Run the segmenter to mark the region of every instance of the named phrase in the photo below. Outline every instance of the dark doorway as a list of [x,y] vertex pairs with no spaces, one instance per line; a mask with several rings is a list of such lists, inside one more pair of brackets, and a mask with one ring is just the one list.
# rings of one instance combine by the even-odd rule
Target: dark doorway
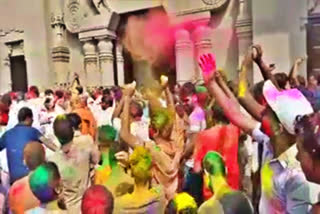
[[10,60],[11,75],[12,89],[14,91],[22,91],[27,92],[27,86],[28,88],[27,79],[27,75],[25,57],[23,56],[13,56],[9,58],[11,59]]
[[311,74],[319,75],[320,73],[320,60],[319,62],[320,52],[320,14],[314,14],[308,17],[307,32],[307,43],[308,65],[308,76]]

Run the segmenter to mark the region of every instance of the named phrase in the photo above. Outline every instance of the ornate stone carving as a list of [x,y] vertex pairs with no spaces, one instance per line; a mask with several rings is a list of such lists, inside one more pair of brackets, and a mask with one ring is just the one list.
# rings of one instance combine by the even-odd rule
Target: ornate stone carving
[[96,64],[97,60],[96,47],[93,41],[91,40],[89,41],[85,41],[83,45],[84,58],[85,62],[86,63],[95,62]]
[[191,14],[199,13],[207,11],[211,11],[219,9],[224,6],[230,1],[228,0],[201,0],[204,2],[205,6],[199,8],[191,9],[184,10],[176,12],[177,17],[178,16],[181,16]]
[[210,5],[216,5],[214,6],[219,7],[225,3],[226,3],[226,0],[202,0],[205,4]]
[[52,50],[52,58],[53,62],[64,62],[68,63],[70,58],[70,52],[68,48],[66,47],[54,47]]
[[64,19],[63,14],[58,14],[52,13],[51,16],[51,25],[52,27],[56,25],[64,25]]
[[69,31],[72,33],[78,33],[80,29],[81,24],[84,18],[85,18],[85,14],[82,8],[81,7],[79,0],[67,0],[65,6],[64,11],[65,17],[65,23],[68,30]]
[[101,38],[103,39],[99,39],[98,45],[97,45],[99,53],[99,57],[100,61],[108,60],[113,61],[114,57],[112,52],[113,46],[112,42],[111,40],[106,38]]
[[111,10],[108,4],[107,0],[92,0],[93,3],[96,9],[100,14],[109,13],[111,12]]

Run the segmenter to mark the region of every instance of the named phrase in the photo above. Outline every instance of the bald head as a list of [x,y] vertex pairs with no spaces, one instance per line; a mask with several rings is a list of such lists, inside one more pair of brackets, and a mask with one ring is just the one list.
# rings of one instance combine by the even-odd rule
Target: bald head
[[35,169],[45,161],[45,152],[44,148],[39,142],[35,141],[30,141],[24,148],[24,159],[28,168],[31,170],[33,170]]

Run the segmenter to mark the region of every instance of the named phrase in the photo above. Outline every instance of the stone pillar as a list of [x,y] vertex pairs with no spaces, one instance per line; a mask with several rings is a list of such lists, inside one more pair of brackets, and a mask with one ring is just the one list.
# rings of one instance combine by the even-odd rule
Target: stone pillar
[[[236,25],[236,33],[238,38],[239,54],[239,69],[240,67],[242,62],[249,48],[252,44],[253,43],[252,24],[252,18],[250,8],[250,0],[240,0],[239,5],[239,14],[237,18]],[[254,81],[253,69],[253,65],[251,64],[252,65],[248,67],[247,74],[247,79],[249,84],[252,85]]]
[[101,73],[100,73],[98,68],[97,67],[97,60],[98,60],[96,52],[96,45],[94,41],[92,40],[85,40],[87,41],[82,41],[84,42],[83,46],[84,58],[85,81],[85,85],[88,87],[92,87],[94,86],[101,85]]
[[117,73],[118,85],[121,86],[125,84],[124,62],[123,53],[123,47],[119,40],[116,44],[116,48],[117,68]]
[[64,16],[62,10],[62,5],[58,3],[57,4],[51,5],[51,10],[53,11],[51,15],[51,21],[52,35],[53,33],[52,40],[52,51],[51,49],[54,75],[56,78],[56,82],[59,84],[66,83],[68,82],[69,70],[70,52],[66,42],[66,27],[64,21]]
[[194,70],[195,66],[194,55],[194,51],[192,41],[191,41],[189,32],[185,30],[178,30],[175,36],[176,42],[175,46],[176,58],[176,72],[177,82],[185,82],[193,80],[195,75]]
[[101,78],[100,77],[102,86],[111,86],[115,84],[114,71],[114,67],[113,62],[114,64],[114,58],[112,50],[113,50],[113,44],[111,39],[109,38],[103,37],[105,38],[99,38],[98,44],[99,60],[99,66]]
[[197,27],[195,31],[193,33],[193,38],[195,42],[195,57],[196,61],[195,68],[196,79],[202,79],[202,75],[197,61],[202,54],[211,53],[213,52],[212,47],[211,34],[212,32],[210,28],[209,27],[201,26],[199,27]]

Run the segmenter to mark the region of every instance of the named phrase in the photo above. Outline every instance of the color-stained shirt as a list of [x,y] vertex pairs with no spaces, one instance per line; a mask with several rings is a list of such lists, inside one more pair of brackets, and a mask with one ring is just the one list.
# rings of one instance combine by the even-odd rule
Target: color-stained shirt
[[27,210],[35,208],[39,206],[40,206],[40,202],[34,195],[31,190],[29,183],[29,176],[20,179],[15,182],[14,183],[11,187],[9,191],[9,207],[12,213],[15,214],[24,214]]
[[6,149],[7,151],[8,165],[10,177],[10,184],[21,178],[25,176],[29,173],[29,169],[24,165],[23,160],[23,152],[25,145],[32,141],[38,141],[42,134],[38,130],[32,127],[27,126],[19,124],[13,128],[4,133],[0,140],[0,151]]
[[200,172],[203,159],[207,152],[212,151],[216,151],[220,153],[223,157],[225,161],[226,166],[228,170],[227,179],[228,184],[235,190],[239,189],[239,176],[238,153],[238,147],[240,132],[239,128],[231,124],[229,125],[217,125],[207,130],[203,131],[198,134],[195,146],[194,155],[195,164],[194,165],[194,169],[196,172]]
[[164,212],[164,208],[165,204],[163,195],[162,191],[160,187],[156,187],[149,190],[148,195],[145,195],[137,198],[138,194],[134,196],[130,194],[127,194],[117,199],[116,198],[114,213],[121,214],[163,214]]
[[[80,209],[81,201],[83,194],[90,184],[90,164],[95,164],[100,160],[96,159],[99,154],[97,147],[94,145],[91,137],[87,138],[86,134],[85,136],[80,136],[75,135],[74,139],[67,154],[60,150],[53,155],[48,160],[56,163],[59,169],[61,176],[63,184],[63,195],[67,208],[71,210],[75,213],[80,213]],[[91,139],[91,141],[88,140]]]
[[266,177],[262,172],[262,185],[265,184],[264,179],[271,179],[271,190],[264,190],[263,186],[262,187],[261,199],[260,201],[259,210],[261,214],[278,213],[288,213],[293,214],[308,213],[310,209],[310,205],[318,202],[318,195],[320,191],[320,186],[316,184],[311,183],[307,181],[299,163],[296,159],[297,149],[295,144],[283,153],[276,159],[271,160],[267,162],[267,163],[272,171],[272,177],[270,178]]

